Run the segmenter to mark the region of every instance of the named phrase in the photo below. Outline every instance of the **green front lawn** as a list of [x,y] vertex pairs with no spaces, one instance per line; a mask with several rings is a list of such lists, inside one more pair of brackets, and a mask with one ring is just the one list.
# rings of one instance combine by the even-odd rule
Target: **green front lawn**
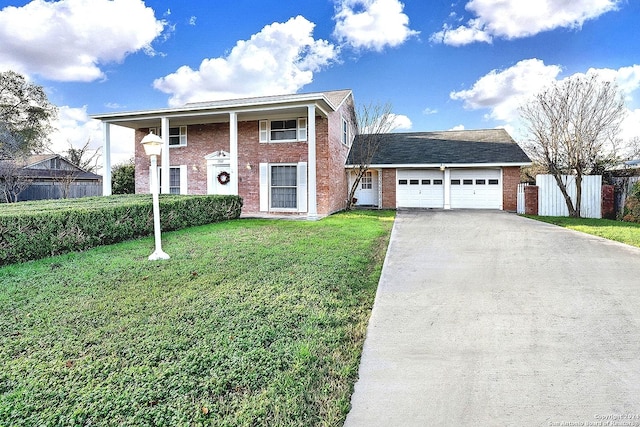
[[533,219],[557,225],[589,234],[635,246],[640,247],[640,224],[627,222],[603,219],[592,219],[580,218],[558,217],[528,216]]
[[280,425],[284,426],[341,425],[348,411],[365,333],[393,220],[393,212],[360,212],[337,214],[320,221],[237,220],[163,234],[163,249],[173,257],[169,261],[149,262],[146,257],[153,251],[153,241],[148,238],[23,264],[0,268],[0,426],[151,425],[191,426]]

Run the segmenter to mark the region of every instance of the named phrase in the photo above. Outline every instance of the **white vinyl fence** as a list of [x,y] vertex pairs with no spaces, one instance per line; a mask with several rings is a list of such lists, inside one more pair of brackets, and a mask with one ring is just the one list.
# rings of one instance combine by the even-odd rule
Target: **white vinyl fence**
[[[538,215],[543,216],[567,216],[569,215],[565,200],[553,176],[551,175],[537,175],[536,180],[536,184],[539,188],[538,197]],[[581,210],[581,217],[586,218],[601,218],[602,176],[598,175],[592,176],[583,176],[582,185]],[[576,194],[575,176],[565,174],[562,178],[575,206]]]
[[525,183],[519,183],[517,189],[517,213],[520,214],[524,214],[525,212],[525,187],[529,184]]

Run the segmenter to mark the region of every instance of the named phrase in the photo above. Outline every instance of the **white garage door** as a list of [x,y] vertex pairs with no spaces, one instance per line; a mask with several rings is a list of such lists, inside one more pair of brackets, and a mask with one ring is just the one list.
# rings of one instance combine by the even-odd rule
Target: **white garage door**
[[397,170],[397,180],[396,195],[398,207],[435,208],[444,208],[444,191],[443,172],[438,170]]
[[494,170],[490,169],[469,169],[467,170],[451,170],[450,176],[451,194],[451,208],[502,209],[502,186],[500,180],[501,174],[499,169]]

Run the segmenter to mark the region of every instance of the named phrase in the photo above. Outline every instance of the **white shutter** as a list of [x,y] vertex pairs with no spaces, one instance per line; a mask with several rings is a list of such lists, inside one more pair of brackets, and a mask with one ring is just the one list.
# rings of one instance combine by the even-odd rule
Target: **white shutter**
[[179,166],[180,172],[180,194],[186,195],[188,192],[187,170],[187,165],[181,165]]
[[306,141],[307,139],[307,119],[305,118],[299,118],[297,128],[298,126],[298,141]]
[[269,211],[269,167],[268,163],[259,163],[260,177],[260,181],[259,185],[260,189],[259,193],[260,197],[260,211]]
[[297,165],[297,203],[299,212],[307,212],[307,200],[308,196],[307,191],[307,162],[299,162]]
[[269,136],[268,121],[266,120],[260,120],[259,125],[259,140],[261,143],[265,143],[269,141]]

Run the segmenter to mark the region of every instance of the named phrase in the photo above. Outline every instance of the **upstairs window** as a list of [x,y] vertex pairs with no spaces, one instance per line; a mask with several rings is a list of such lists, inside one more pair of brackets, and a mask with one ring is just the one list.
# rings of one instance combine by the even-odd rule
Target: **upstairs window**
[[260,128],[259,132],[260,136],[260,142],[288,142],[307,141],[307,118],[299,118],[297,119],[275,120],[262,120],[259,122]]
[[341,142],[346,145],[349,145],[350,141],[350,137],[349,126],[347,120],[343,118],[342,121],[341,138]]
[[[179,126],[175,127],[169,127],[169,147],[180,147],[187,146],[187,126]],[[161,128],[150,128],[149,131],[161,137],[162,136]]]

